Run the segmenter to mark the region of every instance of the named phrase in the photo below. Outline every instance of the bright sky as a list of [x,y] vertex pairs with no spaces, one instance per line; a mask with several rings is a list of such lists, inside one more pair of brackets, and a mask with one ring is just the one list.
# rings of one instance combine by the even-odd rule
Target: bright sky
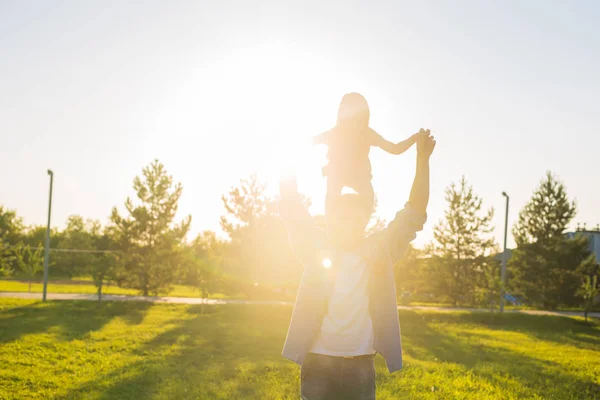
[[[416,242],[421,245],[432,238],[432,226],[443,216],[445,187],[465,174],[487,206],[495,206],[497,239],[502,237],[504,209],[503,189],[511,195],[510,224],[548,169],[558,174],[579,206],[575,222],[600,223],[600,172],[598,168],[600,112],[600,3],[593,1],[561,2],[523,1],[414,1],[308,2],[188,1],[147,1],[143,2],[101,1],[0,1],[0,204],[17,210],[28,224],[45,224],[48,190],[47,167],[55,172],[53,225],[63,226],[68,215],[78,214],[107,222],[111,208],[133,194],[132,179],[156,157],[184,187],[179,216],[193,214],[193,232],[219,228],[219,217],[223,212],[220,195],[255,170],[274,187],[278,176],[287,165],[299,168],[300,189],[313,198],[313,212],[321,212],[326,182],[319,174],[326,150],[308,147],[309,137],[333,126],[340,97],[351,90],[364,94],[371,107],[371,126],[391,141],[399,141],[422,127],[432,129],[439,143],[432,161],[430,221]],[[371,156],[380,216],[389,220],[407,199],[414,172],[414,149],[398,157],[373,149]]]

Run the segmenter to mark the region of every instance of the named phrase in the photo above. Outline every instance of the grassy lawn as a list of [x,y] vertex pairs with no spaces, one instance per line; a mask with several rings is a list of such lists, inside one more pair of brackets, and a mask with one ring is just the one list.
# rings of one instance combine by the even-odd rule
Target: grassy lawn
[[[67,293],[90,294],[96,294],[97,290],[91,279],[77,278],[78,281],[90,280],[90,284],[82,283],[54,283],[49,280],[48,287],[48,293]],[[0,280],[0,291],[11,292],[29,292],[29,284],[25,282],[13,280]],[[174,297],[201,297],[201,292],[191,286],[179,285],[173,285],[172,291],[167,295]],[[113,285],[108,286],[103,286],[103,294],[130,295],[140,295],[139,291],[133,289],[123,288]],[[43,289],[43,283],[31,283],[31,292],[41,293]],[[211,298],[219,299],[228,298],[229,296],[219,293],[211,295]]]
[[[291,312],[290,306],[241,305],[203,306],[156,304],[141,302],[81,302],[59,301],[43,303],[27,300],[0,299],[0,399],[298,399],[299,368],[280,356]],[[378,399],[600,399],[600,324],[584,325],[581,320],[572,318],[510,314],[502,315],[401,311],[400,316],[406,368],[394,374],[387,373],[383,358],[377,357],[377,373]]]

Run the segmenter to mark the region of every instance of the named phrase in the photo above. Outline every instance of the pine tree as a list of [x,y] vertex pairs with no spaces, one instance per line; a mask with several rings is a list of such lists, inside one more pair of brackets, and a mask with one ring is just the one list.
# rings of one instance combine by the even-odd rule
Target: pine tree
[[255,229],[257,224],[257,221],[266,216],[275,214],[275,207],[273,201],[265,195],[266,184],[258,179],[257,174],[253,174],[249,177],[241,180],[239,186],[231,188],[228,194],[221,197],[224,206],[226,210],[226,215],[220,217],[222,229],[233,239],[244,228]]
[[562,237],[568,225],[576,214],[576,206],[575,202],[568,199],[565,186],[551,172],[547,172],[544,180],[542,181],[530,200],[519,213],[518,221],[512,231],[517,246],[533,243],[550,241],[556,238]]
[[511,275],[510,286],[532,304],[554,310],[559,304],[572,305],[578,304],[575,294],[581,278],[580,269],[589,255],[587,239],[578,235],[572,239],[565,237],[565,231],[576,213],[576,206],[574,201],[569,200],[565,186],[551,172],[547,172],[546,176],[519,214],[518,221],[512,231],[517,245],[509,264],[509,270]]
[[138,204],[127,198],[125,207],[129,215],[123,218],[115,207],[112,212],[111,220],[114,225],[111,230],[122,256],[121,260],[122,268],[120,280],[126,285],[139,290],[144,296],[166,292],[177,275],[177,270],[180,264],[180,250],[191,223],[191,216],[187,216],[178,225],[174,221],[183,188],[180,183],[174,184],[172,176],[168,175],[163,164],[156,160],[143,169],[143,177],[135,177],[133,187],[137,194]]
[[[259,290],[255,284],[260,284],[265,282],[278,283],[287,282],[301,275],[301,267],[291,250],[287,233],[284,225],[279,217],[275,200],[266,194],[266,184],[260,181],[256,175],[252,175],[248,178],[242,179],[237,187],[233,187],[222,198],[226,213],[221,218],[221,225],[223,229],[229,236],[229,240],[225,246],[227,250],[223,262],[224,273],[240,279],[231,279],[229,283],[243,287],[236,289],[246,293],[250,297]],[[309,201],[304,198],[305,207],[309,207]]]
[[475,300],[475,290],[478,284],[482,282],[484,266],[491,261],[489,257],[495,248],[495,241],[492,235],[493,229],[491,223],[494,213],[493,207],[483,211],[483,200],[475,194],[472,187],[463,176],[458,185],[453,183],[446,189],[445,200],[449,203],[443,218],[434,228],[434,241],[431,251],[432,258],[427,264],[435,293],[446,297],[454,304],[462,303],[473,304]]

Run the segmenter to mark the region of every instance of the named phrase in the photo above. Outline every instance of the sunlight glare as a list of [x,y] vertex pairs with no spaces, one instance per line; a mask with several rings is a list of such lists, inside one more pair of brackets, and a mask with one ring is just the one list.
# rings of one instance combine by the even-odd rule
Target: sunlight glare
[[332,265],[332,263],[330,259],[329,258],[325,258],[322,260],[322,264],[325,269],[330,269]]

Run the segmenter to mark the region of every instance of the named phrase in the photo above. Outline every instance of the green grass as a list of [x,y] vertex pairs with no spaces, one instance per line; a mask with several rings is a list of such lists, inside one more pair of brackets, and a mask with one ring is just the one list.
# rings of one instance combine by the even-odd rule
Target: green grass
[[[299,367],[280,356],[291,312],[290,306],[241,305],[201,306],[154,304],[143,302],[82,302],[60,301],[43,303],[27,300],[2,299],[0,303],[0,399],[298,399]],[[446,313],[400,311],[405,362],[404,370],[389,375],[381,356],[376,358],[378,399],[600,399],[600,324],[587,325],[575,318],[511,314],[499,315],[458,312]]]
[[[53,283],[49,281],[47,289],[49,293],[66,293],[89,294],[96,294],[97,290],[93,283]],[[0,280],[0,292],[28,292],[29,288],[29,284],[25,282],[13,280]],[[172,289],[166,296],[179,297],[201,297],[201,292],[193,287],[182,285],[173,285]],[[138,295],[141,293],[134,289],[123,288],[113,285],[105,285],[103,288],[103,294],[129,295]],[[44,286],[40,283],[31,283],[31,292],[37,293],[41,293]],[[231,298],[223,293],[212,294],[210,298],[218,299]],[[78,278],[77,281],[85,281],[90,279],[82,279]]]

